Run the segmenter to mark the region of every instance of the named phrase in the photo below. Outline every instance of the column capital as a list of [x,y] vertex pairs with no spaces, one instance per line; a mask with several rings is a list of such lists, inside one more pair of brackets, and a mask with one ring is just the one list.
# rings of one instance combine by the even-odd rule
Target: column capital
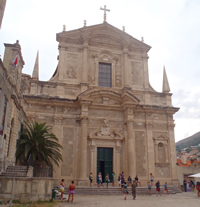
[[127,127],[133,127],[133,124],[136,123],[132,120],[134,119],[129,119],[126,121]]
[[54,116],[54,123],[55,125],[60,124],[62,123],[63,117],[59,116]]
[[80,118],[81,124],[87,124],[88,120],[88,117],[84,116]]
[[95,145],[89,145],[90,152],[94,152],[95,150]]
[[120,153],[121,149],[121,147],[120,146],[116,146],[116,152],[119,153]]
[[169,131],[170,131],[174,130],[175,124],[168,124],[167,126]]

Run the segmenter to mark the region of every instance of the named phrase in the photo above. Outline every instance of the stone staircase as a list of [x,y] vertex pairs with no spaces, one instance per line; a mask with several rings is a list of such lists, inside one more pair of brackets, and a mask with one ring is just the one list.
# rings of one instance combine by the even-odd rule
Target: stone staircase
[[2,177],[26,177],[27,173],[27,166],[21,166],[15,165],[17,166],[7,166],[9,167],[5,170],[7,171],[2,172],[0,175]]
[[[105,187],[99,187],[95,186],[91,187],[87,187],[77,186],[75,191],[76,195],[122,195],[122,189],[119,187],[113,187],[111,186],[107,188]],[[141,186],[143,187],[137,187],[136,191],[137,195],[148,195],[149,193],[149,191],[147,187],[145,186]],[[181,190],[177,189],[173,186],[168,186],[169,194],[174,194],[183,192]],[[151,192],[155,195],[156,193],[156,189],[153,185]],[[132,193],[131,187],[128,187],[129,194],[133,194]],[[161,187],[161,194],[163,194],[164,189],[165,188]],[[64,194],[68,194],[66,186],[65,189]],[[59,188],[54,188],[57,189],[59,192]]]

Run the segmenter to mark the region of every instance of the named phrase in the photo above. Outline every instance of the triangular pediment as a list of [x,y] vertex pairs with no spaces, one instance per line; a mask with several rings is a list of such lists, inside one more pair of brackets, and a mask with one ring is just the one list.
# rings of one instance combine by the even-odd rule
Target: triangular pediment
[[82,93],[78,96],[78,100],[81,101],[90,101],[91,105],[98,105],[122,107],[123,106],[126,104],[134,106],[139,104],[140,100],[134,96],[134,95],[127,91],[123,91],[120,93],[118,93],[110,89],[106,90],[95,90],[91,89]]
[[85,27],[78,29],[70,31],[64,31],[60,33],[57,34],[57,41],[60,42],[68,43],[81,44],[86,41],[89,45],[94,45],[98,43],[100,43],[102,46],[107,45],[115,45],[122,48],[125,46],[131,48],[138,48],[148,52],[151,47],[143,42],[136,39],[130,35],[123,31],[107,23],[102,23],[104,24],[101,24]]

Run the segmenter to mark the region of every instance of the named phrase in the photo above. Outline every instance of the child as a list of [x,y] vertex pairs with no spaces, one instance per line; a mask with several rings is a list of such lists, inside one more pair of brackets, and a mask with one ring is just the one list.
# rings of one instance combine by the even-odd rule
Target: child
[[168,196],[169,194],[167,186],[167,182],[165,182],[164,189],[164,191],[163,196],[167,191]]
[[91,188],[92,186],[92,182],[93,178],[92,171],[89,176],[90,186]]
[[63,198],[65,183],[64,185],[64,179],[62,179],[60,185],[61,196],[61,200],[65,200]]
[[69,202],[71,194],[72,196],[71,204],[72,202],[73,204],[73,198],[75,191],[74,192],[75,188],[74,181],[72,181],[71,184],[70,184],[68,189],[69,195],[67,202],[68,204]]
[[151,197],[151,183],[149,181],[148,184],[149,194]]
[[110,180],[109,179],[109,174],[107,174],[105,178],[106,184],[107,189],[108,188],[108,184]]
[[123,187],[124,200],[126,200],[126,196],[128,191],[128,185],[127,187],[126,182],[124,182]]

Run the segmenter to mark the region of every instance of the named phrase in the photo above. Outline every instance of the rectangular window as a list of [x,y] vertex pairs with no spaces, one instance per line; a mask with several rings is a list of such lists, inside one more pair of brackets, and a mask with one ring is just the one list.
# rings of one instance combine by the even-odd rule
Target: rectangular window
[[110,87],[112,86],[111,79],[112,76],[111,71],[111,64],[103,63],[99,63],[99,70],[98,81],[98,85],[104,87]]

